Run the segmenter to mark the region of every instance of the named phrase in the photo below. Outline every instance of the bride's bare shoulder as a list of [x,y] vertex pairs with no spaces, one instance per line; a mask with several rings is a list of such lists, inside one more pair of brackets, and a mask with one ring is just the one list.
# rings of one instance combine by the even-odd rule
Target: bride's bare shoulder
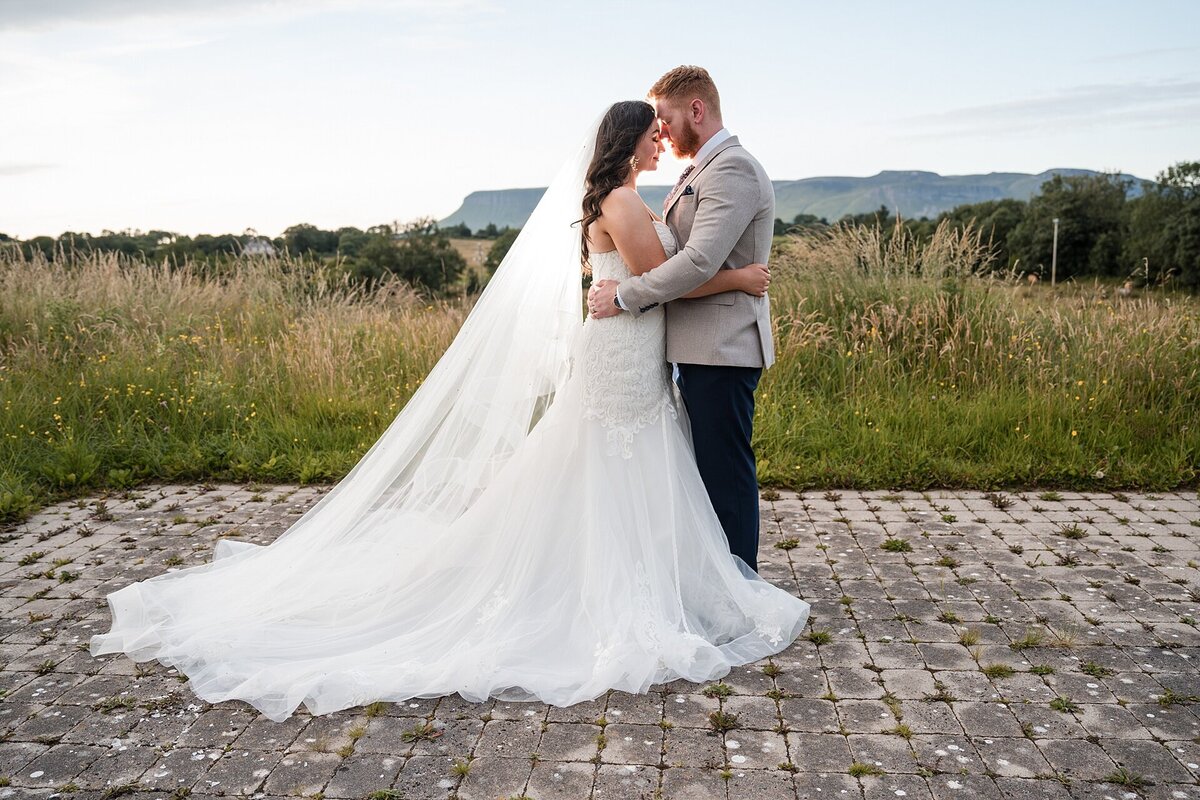
[[634,207],[634,209],[642,209],[645,205],[642,200],[642,196],[627,186],[619,186],[609,193],[607,197],[600,202],[600,210],[606,213],[611,210],[615,212],[624,211]]
[[614,189],[605,197],[600,206],[601,214],[608,217],[623,218],[635,213],[645,215],[645,205],[637,191],[628,187],[622,186]]

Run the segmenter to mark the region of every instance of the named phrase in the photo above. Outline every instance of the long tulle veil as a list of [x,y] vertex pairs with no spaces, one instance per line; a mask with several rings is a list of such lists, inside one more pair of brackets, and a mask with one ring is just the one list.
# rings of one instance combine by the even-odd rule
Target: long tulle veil
[[[244,628],[252,618],[264,622],[302,615],[305,601],[316,602],[312,581],[338,573],[354,575],[367,558],[382,568],[391,552],[412,564],[421,561],[422,548],[437,547],[439,534],[452,527],[497,476],[552,403],[570,375],[572,354],[583,327],[579,229],[585,172],[594,153],[599,116],[557,174],[445,353],[394,420],[349,473],[267,547],[222,537],[210,563],[156,576],[107,595],[114,622],[112,632],[91,637],[91,654],[123,651],[135,659],[202,663],[220,657],[176,640],[164,647],[163,637],[189,637],[199,629],[219,632],[235,618]],[[191,608],[186,626],[172,622],[173,609]]]
[[453,342],[399,414],[351,471],[277,540],[312,540],[324,544],[357,537],[369,528],[393,520],[424,520],[443,526],[458,517],[487,486],[551,402],[569,373],[569,356],[582,326],[579,226],[585,174],[593,155],[600,116],[587,129],[582,141],[560,169],[473,308]]

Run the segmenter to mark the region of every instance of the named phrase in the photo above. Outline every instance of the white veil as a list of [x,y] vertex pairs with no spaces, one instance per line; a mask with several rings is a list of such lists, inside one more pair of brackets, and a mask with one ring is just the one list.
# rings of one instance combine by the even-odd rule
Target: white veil
[[583,325],[579,230],[585,175],[594,152],[601,114],[593,121],[580,144],[558,172],[446,352],[388,428],[343,479],[280,537],[330,544],[346,542],[383,520],[423,520],[443,527],[463,513],[505,463],[548,406],[569,374],[569,356]]

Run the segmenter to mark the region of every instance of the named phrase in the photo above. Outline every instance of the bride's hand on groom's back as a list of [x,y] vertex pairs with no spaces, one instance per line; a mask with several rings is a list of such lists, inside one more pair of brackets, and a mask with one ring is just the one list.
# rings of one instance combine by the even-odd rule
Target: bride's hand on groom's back
[[735,270],[739,278],[741,291],[759,297],[765,296],[771,280],[770,271],[766,264],[754,263]]

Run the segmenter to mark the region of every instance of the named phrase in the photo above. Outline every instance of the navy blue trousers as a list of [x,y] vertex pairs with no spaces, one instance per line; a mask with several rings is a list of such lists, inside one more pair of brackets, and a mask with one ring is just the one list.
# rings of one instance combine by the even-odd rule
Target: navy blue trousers
[[760,368],[682,364],[678,365],[677,382],[690,420],[695,451],[699,471],[728,540],[731,551],[756,571],[759,539],[759,504],[755,457],[751,444],[754,409],[754,393],[762,373]]

